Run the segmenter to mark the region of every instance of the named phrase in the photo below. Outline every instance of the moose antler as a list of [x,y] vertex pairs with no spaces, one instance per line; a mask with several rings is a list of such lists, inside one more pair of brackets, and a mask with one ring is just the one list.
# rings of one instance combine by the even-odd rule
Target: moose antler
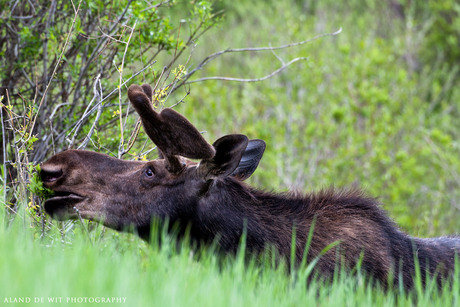
[[177,156],[182,156],[193,159],[209,159],[215,156],[215,149],[205,140],[197,129],[182,115],[170,108],[165,108],[159,113],[154,110],[151,99],[153,92],[152,88],[147,83],[141,86],[135,85],[131,85],[128,90],[128,98],[139,115],[141,119],[144,129],[149,137],[157,146],[161,153],[168,163],[167,167],[171,172],[176,173],[180,172],[183,168]]

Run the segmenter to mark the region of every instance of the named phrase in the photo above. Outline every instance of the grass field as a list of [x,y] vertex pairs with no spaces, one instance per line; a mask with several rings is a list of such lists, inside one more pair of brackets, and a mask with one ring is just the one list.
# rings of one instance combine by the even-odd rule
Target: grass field
[[[388,6],[370,0],[341,3],[334,1],[306,1],[316,5],[312,13],[299,1],[256,1],[235,4],[227,0],[218,3],[227,12],[220,26],[209,31],[200,41],[191,60],[192,64],[215,51],[231,48],[278,46],[307,39],[322,33],[330,33],[342,28],[342,33],[333,37],[324,37],[304,45],[276,51],[233,53],[217,58],[195,77],[215,76],[261,78],[281,66],[280,58],[287,62],[297,57],[309,57],[268,80],[254,83],[207,81],[191,84],[191,94],[176,108],[201,130],[206,130],[205,138],[211,142],[224,134],[241,133],[267,141],[267,150],[258,169],[250,181],[254,186],[275,191],[297,190],[310,191],[333,185],[338,187],[361,186],[368,194],[378,197],[389,214],[403,229],[413,235],[424,237],[458,233],[460,226],[460,108],[459,67],[442,60],[425,60],[429,29],[436,25],[426,11],[417,12],[408,5],[404,12],[407,19],[396,18]],[[459,306],[460,278],[439,291],[432,284],[408,294],[397,289],[386,292],[370,286],[365,277],[341,274],[330,285],[315,281],[306,286],[309,269],[302,269],[289,276],[283,266],[277,267],[269,263],[248,263],[243,255],[223,259],[213,253],[212,249],[195,254],[186,245],[179,248],[167,238],[163,245],[147,244],[133,235],[116,233],[85,222],[85,228],[79,222],[55,223],[43,238],[40,226],[32,222],[24,205],[11,223],[2,205],[1,218],[7,226],[0,228],[0,302],[7,306],[31,306],[36,298],[43,306],[51,305],[48,300],[61,300],[54,304],[113,306],[298,306],[308,305],[333,306],[403,306],[415,304],[423,306]],[[165,103],[171,106],[184,95],[179,91]],[[110,141],[99,136],[104,147],[111,148]],[[122,302],[106,302],[113,297]],[[133,83],[143,83],[141,77]]]
[[71,238],[61,239],[57,231],[44,240],[33,238],[32,232],[15,223],[10,229],[0,231],[1,254],[0,271],[0,295],[4,305],[20,306],[28,304],[14,303],[21,299],[48,305],[149,306],[295,306],[309,304],[328,306],[395,306],[406,306],[415,303],[422,306],[456,306],[459,302],[460,284],[457,278],[452,286],[446,286],[439,293],[434,285],[429,283],[427,289],[418,288],[410,294],[397,290],[385,292],[369,285],[365,278],[359,274],[353,277],[342,274],[331,283],[313,282],[306,286],[306,279],[310,271],[308,267],[293,274],[287,274],[283,266],[275,267],[268,263],[246,262],[241,253],[233,258],[223,259],[206,250],[196,255],[186,246],[177,247],[174,242],[167,241],[160,247],[156,245],[149,246],[132,235],[121,235],[110,231],[101,237],[97,229],[89,239],[83,231],[76,229]]

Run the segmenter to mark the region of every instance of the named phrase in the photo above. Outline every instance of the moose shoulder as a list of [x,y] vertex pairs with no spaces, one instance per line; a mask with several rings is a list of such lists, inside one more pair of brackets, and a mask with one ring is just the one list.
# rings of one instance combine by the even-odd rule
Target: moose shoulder
[[[167,220],[182,230],[189,229],[191,238],[197,243],[209,243],[217,239],[219,247],[225,252],[235,252],[245,230],[247,249],[255,253],[261,252],[268,246],[274,246],[282,256],[290,258],[291,252],[291,242],[295,228],[295,256],[298,263],[302,260],[308,239],[309,230],[313,228],[313,236],[308,249],[308,262],[317,257],[326,246],[339,241],[338,247],[321,256],[317,266],[318,272],[323,276],[332,277],[338,259],[348,268],[353,268],[360,260],[362,269],[385,285],[391,274],[396,285],[400,282],[408,289],[412,287],[416,261],[420,264],[423,282],[426,274],[437,277],[439,282],[453,274],[456,254],[460,251],[460,239],[455,237],[445,237],[429,239],[414,238],[400,231],[379,206],[376,200],[365,196],[360,190],[336,191],[332,189],[304,195],[266,193],[243,183],[256,169],[265,149],[265,143],[261,140],[249,140],[245,135],[227,135],[217,140],[211,145],[206,142],[196,128],[184,117],[172,109],[165,109],[158,114],[152,107],[152,88],[148,85],[132,85],[128,92],[129,99],[140,117],[147,134],[157,146],[160,153],[160,159],[145,162],[120,160],[103,154],[87,151],[71,150],[60,152],[41,165],[41,177],[44,185],[56,193],[44,203],[45,209],[52,217],[59,219],[78,218],[77,214],[86,219],[100,221],[110,228],[121,230],[134,227],[141,237],[148,241],[152,219]],[[198,159],[199,164],[188,159]]]

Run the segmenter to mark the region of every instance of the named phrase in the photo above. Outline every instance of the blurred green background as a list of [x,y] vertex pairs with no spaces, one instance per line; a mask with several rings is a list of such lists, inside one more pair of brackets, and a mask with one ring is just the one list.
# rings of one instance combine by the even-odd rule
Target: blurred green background
[[[277,46],[307,39],[321,33],[330,33],[342,28],[343,32],[334,37],[327,37],[299,46],[274,52],[286,62],[296,57],[308,57],[308,61],[294,64],[280,74],[266,81],[254,83],[211,81],[193,84],[187,102],[176,108],[202,129],[208,131],[207,139],[211,141],[224,134],[237,132],[267,141],[267,151],[251,183],[259,187],[281,191],[290,189],[312,191],[333,185],[337,187],[360,186],[383,203],[384,207],[403,229],[415,235],[430,236],[457,232],[460,228],[460,161],[459,14],[459,4],[452,1],[292,1],[266,1],[236,2],[224,1],[225,17],[221,26],[210,31],[198,45],[195,56],[199,58],[209,53],[231,47]],[[282,66],[273,53],[269,52],[226,54],[207,66],[199,75],[259,78]]]

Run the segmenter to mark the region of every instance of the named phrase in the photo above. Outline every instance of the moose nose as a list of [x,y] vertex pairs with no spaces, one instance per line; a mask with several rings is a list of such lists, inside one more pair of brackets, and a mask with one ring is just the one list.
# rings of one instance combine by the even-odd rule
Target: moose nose
[[56,181],[63,176],[63,172],[61,167],[57,166],[48,165],[44,164],[45,165],[41,165],[41,167],[40,176],[42,181],[47,183],[51,183]]

